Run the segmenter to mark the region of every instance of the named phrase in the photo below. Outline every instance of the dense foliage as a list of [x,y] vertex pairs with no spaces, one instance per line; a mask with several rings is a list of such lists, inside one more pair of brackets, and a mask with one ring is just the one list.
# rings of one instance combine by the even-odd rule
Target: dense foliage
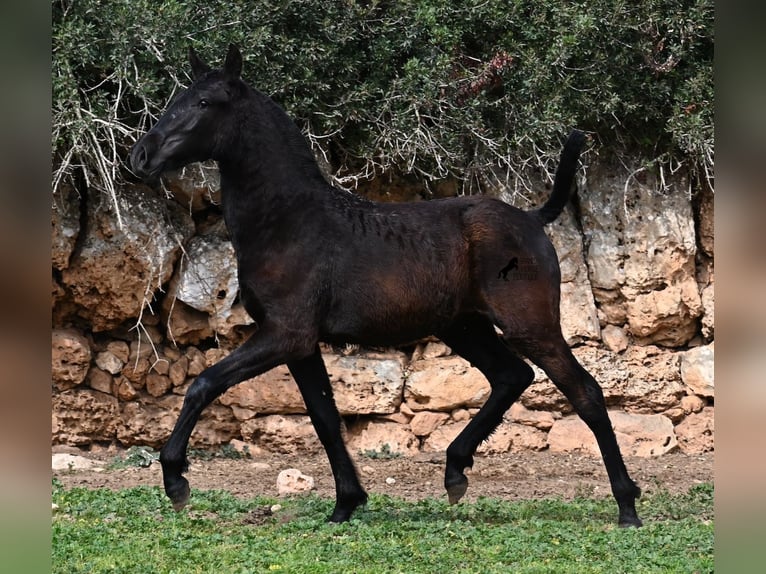
[[415,174],[424,181],[453,176],[465,180],[468,192],[493,177],[508,178],[530,165],[545,168],[557,156],[563,136],[574,126],[593,132],[596,149],[635,153],[649,161],[684,163],[711,179],[713,163],[713,0],[580,0],[573,2],[514,0],[463,1],[409,0],[390,2],[383,0],[266,0],[200,4],[175,0],[58,0],[53,2],[53,133],[54,189],[81,166],[88,182],[108,190],[121,176],[128,147],[183,85],[188,84],[186,50],[190,44],[213,64],[220,62],[229,43],[239,44],[245,56],[245,79],[283,105],[331,167],[339,183],[390,170]]

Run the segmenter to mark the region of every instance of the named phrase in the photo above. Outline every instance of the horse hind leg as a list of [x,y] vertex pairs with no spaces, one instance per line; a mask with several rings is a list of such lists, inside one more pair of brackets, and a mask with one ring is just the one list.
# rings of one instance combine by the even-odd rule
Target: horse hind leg
[[604,461],[611,487],[619,509],[619,525],[623,527],[632,526],[638,527],[642,525],[635,508],[635,500],[641,496],[641,490],[630,477],[625,466],[607,411],[602,390],[596,381],[579,363],[572,353],[560,333],[554,340],[524,344],[524,351],[530,359],[542,369],[569,400],[577,413],[594,434]]
[[453,351],[471,363],[482,372],[489,382],[492,390],[486,402],[463,430],[448,447],[445,474],[445,485],[450,503],[455,504],[461,499],[467,490],[468,480],[464,473],[465,468],[473,467],[473,455],[482,441],[486,440],[501,422],[504,414],[513,403],[533,381],[534,375],[532,369],[500,340],[490,322],[482,318],[471,318],[451,327],[447,332],[441,335],[442,340],[451,347]]

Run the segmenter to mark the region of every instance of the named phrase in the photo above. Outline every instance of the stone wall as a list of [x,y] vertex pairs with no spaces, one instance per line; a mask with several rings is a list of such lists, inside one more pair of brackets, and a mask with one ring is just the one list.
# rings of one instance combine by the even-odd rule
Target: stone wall
[[[179,413],[184,393],[196,376],[239,344],[255,328],[237,299],[236,262],[218,211],[217,171],[198,165],[164,181],[168,198],[141,185],[120,189],[116,205],[94,190],[81,197],[71,189],[54,196],[53,217],[52,441],[84,446],[107,442],[161,446]],[[574,204],[548,230],[561,260],[563,330],[577,357],[602,385],[617,435],[626,454],[654,456],[676,449],[699,453],[713,449],[714,382],[713,378],[714,328],[712,194],[708,191],[691,194],[683,172],[667,178],[663,188],[653,177],[629,178],[625,167],[591,165]],[[351,451],[383,450],[406,453],[444,450],[485,401],[490,388],[480,373],[436,340],[428,340],[407,348],[383,350],[322,347]],[[290,452],[320,448],[295,385],[284,366],[231,389],[205,411],[191,441],[196,446],[221,445],[236,439],[249,443],[252,451]],[[495,453],[522,449],[595,452],[595,441],[563,397],[539,370],[535,382],[479,452]],[[530,196],[497,194],[525,208],[542,202],[547,192]]]

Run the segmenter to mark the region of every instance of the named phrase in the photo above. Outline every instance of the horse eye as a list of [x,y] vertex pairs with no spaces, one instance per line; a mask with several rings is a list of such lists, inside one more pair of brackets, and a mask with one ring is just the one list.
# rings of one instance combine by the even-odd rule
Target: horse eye
[[198,104],[200,108],[205,108],[209,106],[209,104],[208,100],[204,99],[201,99]]

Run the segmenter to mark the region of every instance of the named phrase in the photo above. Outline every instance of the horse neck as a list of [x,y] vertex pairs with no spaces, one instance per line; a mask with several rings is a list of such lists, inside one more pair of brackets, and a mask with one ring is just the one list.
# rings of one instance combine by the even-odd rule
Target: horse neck
[[223,210],[227,225],[236,243],[236,235],[252,240],[255,233],[266,234],[273,228],[283,227],[300,212],[316,208],[318,202],[328,201],[327,184],[321,174],[305,138],[291,119],[269,97],[250,89],[246,103],[239,110],[234,133],[226,142],[217,158],[221,174]]

